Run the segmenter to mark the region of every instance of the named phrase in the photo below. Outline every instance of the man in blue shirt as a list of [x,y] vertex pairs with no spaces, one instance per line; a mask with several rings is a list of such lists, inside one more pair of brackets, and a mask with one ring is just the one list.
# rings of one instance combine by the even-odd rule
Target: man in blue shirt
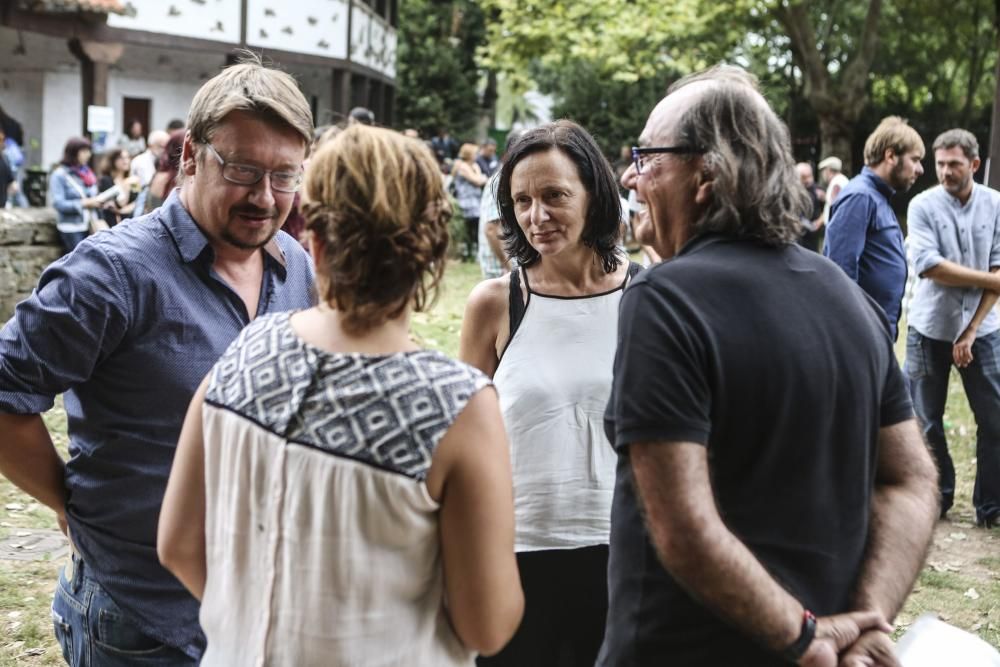
[[[44,271],[37,287],[0,333],[0,473],[55,511],[74,548],[73,560],[59,578],[53,603],[54,630],[70,665],[197,664],[206,644],[198,623],[198,602],[158,563],[155,541],[159,511],[176,444],[189,401],[203,377],[245,325],[263,313],[310,306],[314,271],[300,244],[278,231],[291,207],[312,133],[311,109],[291,77],[252,60],[229,68],[205,84],[193,99],[181,156],[180,189],[170,194],[161,209],[92,237]],[[64,392],[70,442],[68,462],[60,459],[39,414],[51,408],[55,396]]]
[[908,247],[913,265],[919,277],[911,302],[908,321],[906,366],[915,408],[939,466],[942,517],[953,504],[956,476],[949,452],[943,422],[951,365],[957,366],[977,423],[977,473],[973,497],[978,524],[989,528],[1000,525],[1000,338],[1000,318],[994,308],[1000,294],[1000,192],[974,183],[973,175],[980,165],[977,139],[967,130],[954,129],[941,134],[933,144],[936,172],[940,185],[920,194],[910,204],[908,214]]
[[866,141],[864,150],[865,168],[843,188],[832,207],[823,250],[824,254],[836,263],[880,305],[888,317],[892,336],[896,337],[907,273],[907,266],[902,231],[888,201],[897,191],[907,191],[923,172],[921,161],[926,150],[918,133],[899,117],[892,116],[884,119]]

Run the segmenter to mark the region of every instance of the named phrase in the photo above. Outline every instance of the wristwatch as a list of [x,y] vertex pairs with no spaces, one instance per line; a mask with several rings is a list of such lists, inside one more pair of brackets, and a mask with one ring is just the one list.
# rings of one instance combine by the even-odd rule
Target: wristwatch
[[816,632],[816,616],[809,610],[804,608],[803,615],[803,621],[800,636],[790,645],[782,651],[782,656],[787,662],[795,664],[804,655],[815,636]]

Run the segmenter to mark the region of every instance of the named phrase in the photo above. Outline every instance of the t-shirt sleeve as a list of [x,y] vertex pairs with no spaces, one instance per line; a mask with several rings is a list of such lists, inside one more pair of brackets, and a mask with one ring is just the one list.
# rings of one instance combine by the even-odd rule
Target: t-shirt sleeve
[[80,244],[75,251],[52,264],[44,271],[34,292],[16,307],[14,316],[0,331],[0,413],[33,414],[46,411],[51,407],[55,396],[89,379],[96,366],[113,351],[122,338],[128,325],[128,291],[124,286],[123,272],[92,237]]
[[680,441],[707,444],[710,431],[711,392],[708,378],[704,336],[694,324],[696,318],[690,306],[661,286],[642,281],[630,286],[623,295],[620,309],[618,345],[615,359],[613,385],[606,416],[608,436],[617,450],[635,442]]
[[914,415],[908,387],[896,358],[892,355],[888,367],[882,395],[882,401],[880,409],[880,427],[887,427],[911,419]]

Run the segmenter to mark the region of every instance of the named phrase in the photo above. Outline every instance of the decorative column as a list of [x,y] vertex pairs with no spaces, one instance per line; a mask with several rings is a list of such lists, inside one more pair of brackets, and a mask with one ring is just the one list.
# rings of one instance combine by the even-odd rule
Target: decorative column
[[123,45],[119,43],[90,41],[74,38],[69,41],[69,50],[80,60],[81,66],[82,99],[81,120],[81,135],[86,135],[87,109],[89,105],[107,106],[108,98],[108,79],[110,66],[118,62],[123,52]]

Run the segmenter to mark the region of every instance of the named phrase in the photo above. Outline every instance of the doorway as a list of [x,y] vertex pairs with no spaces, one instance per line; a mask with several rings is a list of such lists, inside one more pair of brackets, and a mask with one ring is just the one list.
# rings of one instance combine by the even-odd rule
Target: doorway
[[150,128],[150,115],[151,99],[147,98],[142,98],[124,97],[122,109],[122,133],[127,135],[129,127],[133,120],[137,120],[142,124],[144,136],[144,140],[148,136],[152,128]]

